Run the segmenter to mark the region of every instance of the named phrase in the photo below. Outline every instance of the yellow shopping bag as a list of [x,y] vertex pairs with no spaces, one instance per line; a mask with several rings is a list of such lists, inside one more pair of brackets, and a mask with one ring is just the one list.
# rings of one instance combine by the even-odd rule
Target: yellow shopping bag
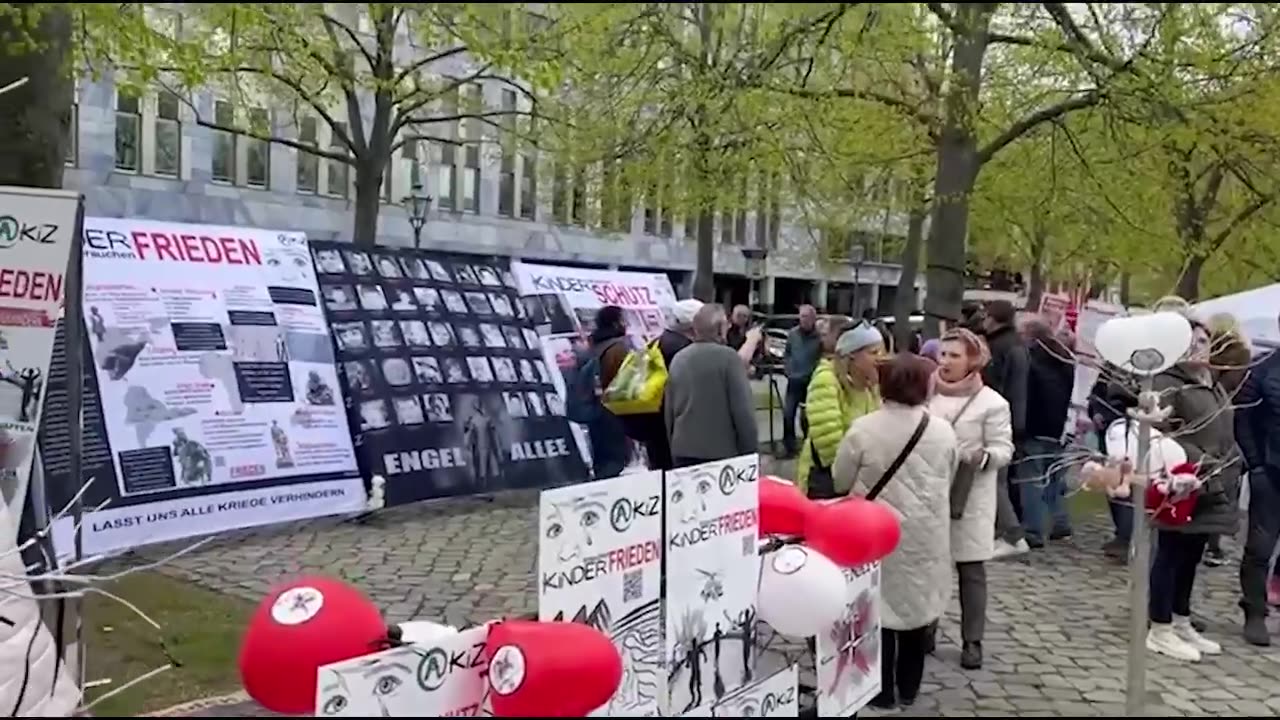
[[603,405],[615,415],[630,415],[656,413],[660,408],[668,375],[664,360],[656,340],[642,349],[630,352],[621,365],[616,375],[604,392],[602,398]]

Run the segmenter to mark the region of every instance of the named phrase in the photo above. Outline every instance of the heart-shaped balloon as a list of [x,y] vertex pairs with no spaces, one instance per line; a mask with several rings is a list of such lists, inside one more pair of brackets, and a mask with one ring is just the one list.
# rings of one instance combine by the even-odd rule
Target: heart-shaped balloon
[[854,567],[881,560],[895,550],[901,537],[901,527],[893,510],[886,505],[856,497],[849,497],[836,502],[818,505],[808,514],[804,534],[806,544],[821,553],[841,567]]
[[759,532],[761,536],[772,535],[783,535],[798,536],[804,533],[806,517],[815,505],[793,484],[772,476],[761,476],[759,484]]
[[582,623],[509,620],[493,624],[490,628],[486,648],[489,664],[490,701],[494,715],[500,717],[583,717],[609,702],[622,682],[622,658],[609,636]]

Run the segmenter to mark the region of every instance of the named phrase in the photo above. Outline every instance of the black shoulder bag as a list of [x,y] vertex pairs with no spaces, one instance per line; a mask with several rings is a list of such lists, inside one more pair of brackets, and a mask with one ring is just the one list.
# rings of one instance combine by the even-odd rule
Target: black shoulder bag
[[866,500],[874,500],[902,466],[920,441],[930,421],[929,413],[925,410],[914,432],[903,449],[866,496]]

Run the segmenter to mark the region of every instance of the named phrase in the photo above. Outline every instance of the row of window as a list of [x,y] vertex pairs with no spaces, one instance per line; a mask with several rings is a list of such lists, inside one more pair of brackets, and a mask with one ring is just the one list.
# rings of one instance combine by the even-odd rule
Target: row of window
[[[410,188],[430,185],[440,210],[471,213],[480,212],[482,120],[470,118],[454,122],[443,130],[444,142],[429,142],[406,138],[398,154]],[[116,99],[114,168],[118,171],[176,178],[183,176],[183,99],[164,90],[153,97],[154,105],[144,112],[144,98],[118,91]],[[597,225],[610,231],[630,230],[631,202],[609,192],[611,170],[606,166],[597,217],[589,217],[590,189],[583,170],[571,176],[558,167],[552,176],[551,216],[556,223],[586,227]],[[211,143],[210,174],[213,182],[268,191],[271,185],[271,151],[269,141],[210,127]],[[523,150],[509,140],[502,148],[497,177],[497,211],[500,216],[537,220],[538,157],[531,148]],[[351,192],[351,167],[346,163],[295,150],[297,192],[346,198]],[[240,127],[260,136],[271,136],[271,115],[265,108],[249,108],[239,111],[230,101],[214,101],[212,123],[221,127]],[[335,122],[333,127],[309,115],[299,119],[295,139],[298,144],[343,153],[346,149],[340,137],[348,131],[345,123]],[[643,210],[643,232],[664,238],[673,236],[675,217],[659,208],[655,189]],[[748,212],[719,212],[718,237],[722,243],[741,245],[747,243]],[[755,212],[755,235],[769,247],[777,247],[781,209],[774,203]],[[384,174],[383,201],[393,203],[394,161]],[[514,114],[518,102],[514,91],[504,90],[501,97],[503,111]],[[457,94],[445,100],[442,116],[459,114]],[[68,163],[74,165],[78,151],[75,131],[68,149]],[[472,86],[467,103],[479,103],[480,88]],[[696,235],[696,221],[684,224],[687,237]],[[434,162],[435,175],[430,183],[422,171]]]

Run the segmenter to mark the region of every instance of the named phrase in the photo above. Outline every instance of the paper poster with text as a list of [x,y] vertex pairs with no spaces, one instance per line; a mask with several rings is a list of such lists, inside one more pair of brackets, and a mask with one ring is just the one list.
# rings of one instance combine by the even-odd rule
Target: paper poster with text
[[881,691],[880,565],[874,564],[844,570],[847,582],[847,608],[845,616],[816,637],[816,658],[818,713],[820,717],[848,717],[857,712]]
[[799,713],[798,666],[791,665],[763,679],[743,686],[712,703],[707,703],[685,713],[680,717],[717,717],[732,718],[783,717],[796,718]]
[[416,644],[392,649],[320,667],[317,672],[315,716],[363,718],[380,717],[475,717],[488,715],[484,702],[488,664],[484,652],[489,629],[486,624],[423,644]]
[[[622,308],[631,347],[638,348],[660,336],[670,323],[677,298],[668,276],[663,273],[628,272],[534,264],[514,261],[511,265],[526,313],[541,338],[545,361],[554,370],[557,390],[563,395],[565,386],[564,373],[574,369],[577,349],[583,348],[594,327],[594,317],[601,307],[612,305]],[[573,427],[584,456],[589,458],[589,448],[584,430],[574,422]]]
[[587,479],[586,467],[577,453],[553,372],[541,353],[540,338],[524,313],[506,258],[432,252],[406,248],[358,249],[347,243],[311,243],[322,295],[332,331],[360,464],[366,475],[385,477],[386,504],[397,505],[431,498],[570,484]]
[[[87,553],[111,552],[150,543],[256,525],[362,510],[366,504],[348,428],[330,340],[306,239],[298,233],[124,219],[87,218],[84,230],[84,314],[96,396],[110,454],[114,478],[96,477],[84,500],[87,507],[106,506],[86,515],[82,528]],[[70,526],[54,532],[59,545],[70,541]]]
[[538,620],[582,622],[610,635],[624,662],[621,686],[609,704],[597,711],[595,716],[630,717],[655,717],[661,715],[666,686],[662,663],[661,570],[663,483],[661,471],[636,474],[542,491],[539,501]]
[[715,700],[756,679],[756,600],[760,569],[758,546],[758,456],[753,454],[666,472],[665,490],[667,572],[664,644],[668,675],[668,715],[678,715]]
[[0,187],[0,489],[7,507],[21,508],[25,500],[36,443],[56,326],[64,300],[66,271],[74,234],[79,195],[72,192]]

